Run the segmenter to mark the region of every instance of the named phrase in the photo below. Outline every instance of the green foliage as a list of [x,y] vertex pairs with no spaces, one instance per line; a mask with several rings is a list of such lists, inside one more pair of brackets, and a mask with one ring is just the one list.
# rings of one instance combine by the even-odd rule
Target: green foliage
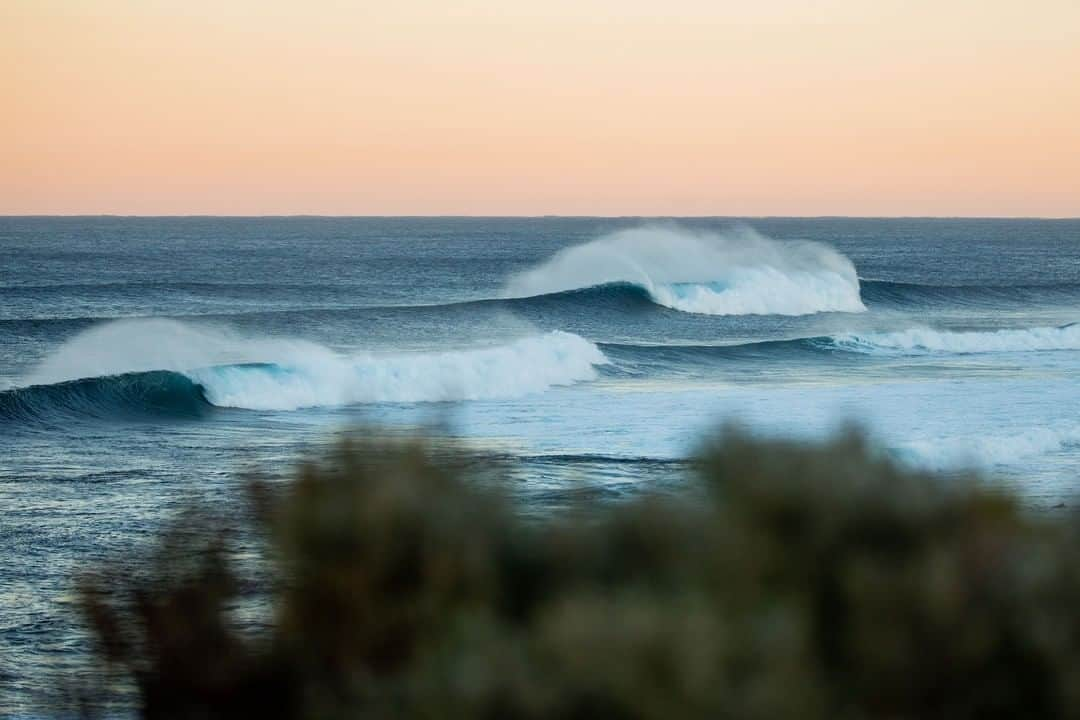
[[524,520],[489,480],[498,468],[421,441],[345,441],[322,462],[305,465],[286,488],[255,484],[252,502],[267,544],[265,578],[273,617],[262,634],[240,633],[231,619],[238,583],[220,526],[170,537],[156,572],[140,577],[114,571],[84,585],[84,607],[109,668],[133,679],[145,717],[432,718],[955,718],[1080,716],[1080,565],[1073,522],[1060,516],[1033,516],[974,478],[943,479],[904,470],[879,456],[854,432],[821,446],[759,441],[729,431],[699,453],[699,490],[608,505],[587,502],[566,516]]

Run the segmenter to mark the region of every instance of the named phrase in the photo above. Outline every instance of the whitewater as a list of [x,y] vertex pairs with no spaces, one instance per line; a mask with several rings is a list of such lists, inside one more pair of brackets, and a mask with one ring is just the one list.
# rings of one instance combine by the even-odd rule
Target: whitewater
[[77,335],[35,369],[21,387],[53,385],[72,381],[156,371],[178,372],[192,380],[212,405],[254,410],[295,410],[300,408],[341,406],[358,403],[396,402],[401,403],[510,398],[544,391],[550,387],[595,379],[597,366],[609,362],[597,346],[576,335],[559,331],[523,338],[490,347],[423,353],[343,355],[318,344],[295,339],[249,337],[218,328],[162,319],[112,321]]
[[27,708],[51,680],[24,668],[68,669],[79,637],[67,617],[70,577],[105,553],[128,552],[193,498],[232,511],[240,476],[284,476],[344,432],[440,432],[502,462],[512,478],[506,493],[527,513],[563,513],[583,492],[614,501],[648,490],[680,487],[703,435],[731,422],[763,435],[816,440],[851,422],[863,426],[884,455],[951,478],[974,467],[991,482],[1013,486],[1034,512],[1059,512],[1080,503],[1080,221],[806,218],[72,218],[0,218],[0,540],[8,552],[0,572],[0,677],[16,698],[0,715]]
[[678,228],[657,226],[619,231],[590,242],[562,250],[542,265],[512,277],[506,288],[507,296],[534,296],[617,283],[633,284],[645,289],[657,304],[686,312],[716,315],[801,315],[829,311],[862,312],[866,310],[859,296],[859,281],[851,261],[822,243],[804,242],[779,243],[743,226],[720,232],[692,232]]

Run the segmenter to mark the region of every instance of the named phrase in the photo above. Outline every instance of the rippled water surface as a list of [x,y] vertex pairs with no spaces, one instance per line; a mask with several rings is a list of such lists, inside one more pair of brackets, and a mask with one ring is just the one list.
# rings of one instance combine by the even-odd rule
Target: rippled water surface
[[237,473],[255,468],[281,473],[343,429],[367,422],[409,430],[438,420],[476,446],[508,460],[514,494],[526,512],[555,512],[581,490],[613,498],[678,483],[700,433],[732,419],[763,433],[816,438],[847,420],[860,421],[899,461],[946,471],[973,465],[1020,489],[1036,508],[1071,502],[1080,484],[1080,221],[805,219],[461,219],[0,218],[0,654],[0,713],[33,714],[43,693],[85,647],[71,608],[72,576],[103,559],[139,546],[193,497],[224,505],[236,501]]

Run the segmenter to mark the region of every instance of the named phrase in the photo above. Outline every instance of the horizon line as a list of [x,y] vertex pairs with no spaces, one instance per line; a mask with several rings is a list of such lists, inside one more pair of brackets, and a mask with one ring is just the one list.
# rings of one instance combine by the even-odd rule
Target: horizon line
[[131,219],[480,219],[685,219],[753,219],[757,220],[788,219],[822,220],[827,219],[926,220],[1023,220],[1068,221],[1080,220],[1080,216],[1002,215],[857,215],[830,214],[802,215],[769,214],[763,215],[671,215],[599,214],[595,215],[546,213],[542,214],[466,214],[462,213],[406,214],[334,214],[312,213],[225,214],[208,213],[162,214],[112,213],[0,213],[1,219],[40,218],[108,218]]

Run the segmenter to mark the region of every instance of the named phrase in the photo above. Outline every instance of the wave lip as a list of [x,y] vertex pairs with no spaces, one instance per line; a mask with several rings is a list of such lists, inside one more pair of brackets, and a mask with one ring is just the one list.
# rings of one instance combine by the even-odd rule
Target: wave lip
[[942,331],[925,328],[913,328],[900,331],[873,333],[848,333],[832,336],[827,340],[838,349],[869,354],[924,354],[941,353],[964,354],[1043,351],[1054,350],[1080,350],[1080,325],[1072,324],[1061,327],[1042,327],[1023,329],[1004,329],[992,331]]
[[780,242],[765,237],[746,227],[719,233],[693,232],[675,227],[646,227],[617,232],[584,244],[562,250],[544,264],[511,278],[505,289],[506,297],[532,297],[619,283],[636,285],[644,289],[655,303],[684,312],[715,315],[803,315],[829,311],[860,312],[867,310],[860,297],[858,277],[850,260],[833,249],[816,242]]

